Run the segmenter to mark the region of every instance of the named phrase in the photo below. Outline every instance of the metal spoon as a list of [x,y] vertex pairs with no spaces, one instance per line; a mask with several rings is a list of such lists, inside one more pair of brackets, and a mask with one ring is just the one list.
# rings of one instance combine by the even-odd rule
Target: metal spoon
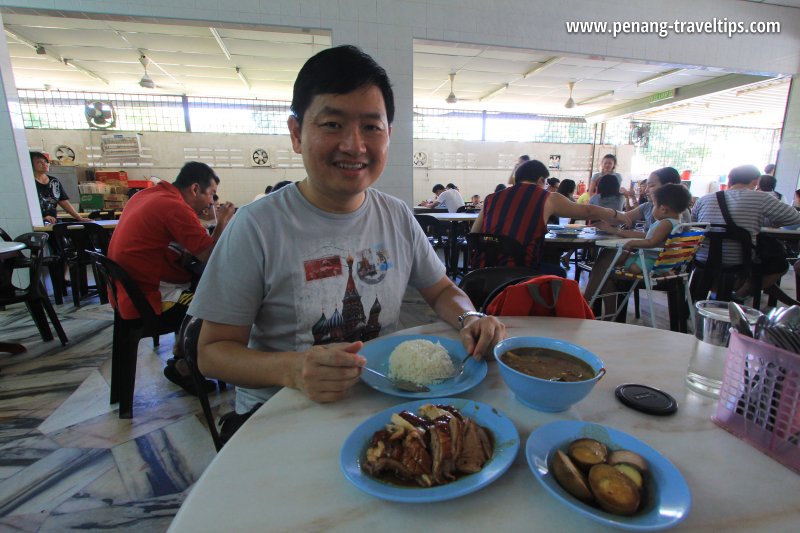
[[753,334],[747,317],[740,305],[734,302],[729,302],[729,313],[731,325],[741,334],[752,338]]
[[473,356],[468,353],[461,361],[452,375],[449,379],[454,379],[458,377],[463,373],[468,362]]
[[409,381],[392,379],[385,375],[370,368],[365,366],[362,369],[380,377],[392,384],[397,389],[410,392],[430,392],[429,388],[425,386],[419,385]]

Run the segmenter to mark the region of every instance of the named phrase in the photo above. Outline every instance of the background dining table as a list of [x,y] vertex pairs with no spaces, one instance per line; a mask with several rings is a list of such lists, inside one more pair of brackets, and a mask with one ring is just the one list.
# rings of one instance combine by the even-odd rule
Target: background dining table
[[[119,220],[97,220],[91,222],[100,226],[109,231],[113,231],[117,226],[119,224]],[[33,226],[33,231],[40,232],[52,232],[53,224],[47,224],[43,225]]]
[[[360,492],[346,480],[339,466],[340,449],[348,436],[361,422],[383,409],[403,403],[406,399],[382,394],[360,382],[345,400],[330,404],[316,404],[294,389],[283,389],[260,408],[219,453],[190,492],[169,529],[174,532],[221,531],[499,531],[550,531],[569,532],[604,531],[610,528],[583,517],[552,497],[535,479],[526,461],[525,442],[533,430],[549,422],[561,420],[587,421],[616,428],[644,441],[669,459],[680,470],[690,487],[693,503],[687,518],[675,528],[681,531],[794,531],[800,521],[800,477],[709,420],[717,402],[688,391],[683,382],[690,358],[699,351],[710,357],[724,357],[724,349],[700,343],[692,336],[638,326],[588,320],[556,318],[503,317],[509,336],[528,335],[554,337],[586,346],[603,360],[608,372],[587,398],[562,413],[544,413],[523,406],[505,385],[492,361],[485,381],[458,397],[487,403],[502,412],[514,423],[521,437],[521,448],[509,470],[487,487],[459,498],[432,504],[393,503]],[[623,406],[614,396],[616,386],[631,382],[651,385],[672,394],[680,404],[677,414],[664,417],[646,415]],[[443,322],[402,331],[403,334],[430,334],[456,338],[456,332]]]

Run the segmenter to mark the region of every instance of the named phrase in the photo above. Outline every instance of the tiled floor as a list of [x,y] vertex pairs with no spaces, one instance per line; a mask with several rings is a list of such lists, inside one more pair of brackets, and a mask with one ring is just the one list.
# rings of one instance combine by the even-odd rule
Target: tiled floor
[[[94,302],[77,309],[70,304],[56,306],[71,343],[63,349],[57,341],[42,342],[24,307],[15,305],[0,313],[0,336],[4,340],[22,342],[29,350],[19,355],[0,354],[0,531],[165,531],[187,492],[215,455],[197,400],[166,380],[162,374],[164,361],[171,356],[172,336],[162,336],[160,346],[154,349],[149,338],[140,342],[133,420],[119,420],[115,406],[108,405],[112,318],[110,308]],[[415,291],[407,292],[401,314],[402,327],[410,327],[434,320],[432,312]],[[211,394],[217,414],[232,409],[233,391]],[[656,298],[656,314],[666,316],[663,294]],[[633,319],[631,309],[628,320],[642,325],[643,321]]]

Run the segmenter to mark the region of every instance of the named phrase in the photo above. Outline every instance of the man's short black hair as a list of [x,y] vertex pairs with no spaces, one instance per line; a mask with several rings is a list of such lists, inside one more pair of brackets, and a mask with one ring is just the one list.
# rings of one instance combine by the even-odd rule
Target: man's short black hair
[[732,169],[728,175],[728,185],[745,184],[750,185],[754,181],[756,181],[762,175],[758,168],[753,165],[742,165]]
[[654,202],[659,205],[663,205],[678,213],[685,211],[690,205],[692,198],[691,194],[687,188],[680,184],[667,184],[660,187],[653,192]]
[[31,151],[30,154],[31,163],[33,164],[34,160],[37,159],[43,159],[49,163],[49,159],[44,153],[37,151]]
[[675,168],[671,167],[664,167],[652,172],[658,177],[658,178],[661,185],[672,184],[680,184],[681,180],[680,178],[680,174]]
[[185,189],[196,183],[200,186],[200,190],[205,191],[211,184],[212,180],[217,184],[221,181],[208,164],[200,162],[192,161],[186,163],[182,168],[172,185],[180,189]]
[[777,184],[777,179],[773,176],[768,174],[764,174],[759,177],[758,186],[759,190],[767,192],[775,191],[774,190]]
[[455,184],[451,183],[449,183],[446,185],[446,189],[449,189],[458,190],[458,189]]
[[558,178],[552,177],[550,179],[549,177],[546,181],[549,186],[556,187],[559,185],[560,181]]
[[531,160],[524,163],[518,167],[515,173],[515,183],[530,182],[535,183],[539,181],[540,179],[549,177],[549,171],[543,163],[537,160]]
[[375,62],[373,58],[355,46],[344,45],[323,50],[308,59],[299,72],[294,85],[291,111],[302,128],[304,116],[314,97],[320,94],[347,94],[360,88],[374,85],[381,91],[385,105],[388,122],[392,124],[395,111],[393,93],[390,82],[385,70]]
[[522,154],[518,159],[524,162],[530,161],[530,159],[529,155],[525,154]]
[[292,184],[293,182],[289,180],[282,180],[275,184],[271,192],[274,193],[283,188],[287,186]]
[[442,184],[437,184],[433,186],[432,191],[434,193],[438,193],[436,192],[441,191],[445,190],[445,188]]
[[764,169],[764,173],[772,175],[776,167],[776,165],[771,163],[769,164],[767,164]]

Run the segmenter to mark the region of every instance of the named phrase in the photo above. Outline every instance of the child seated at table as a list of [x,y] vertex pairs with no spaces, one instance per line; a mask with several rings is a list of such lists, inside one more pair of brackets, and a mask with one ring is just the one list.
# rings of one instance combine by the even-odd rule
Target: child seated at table
[[[635,239],[627,242],[623,247],[629,253],[620,260],[624,262],[624,268],[635,275],[643,272],[641,255],[635,251],[641,248],[659,248],[663,246],[669,235],[677,225],[681,224],[680,217],[682,212],[687,209],[691,201],[691,195],[687,189],[681,185],[675,184],[669,184],[656,189],[653,193],[654,198],[653,217],[657,220],[649,229],[644,239]],[[644,259],[649,272],[652,268],[660,252],[654,250],[646,250]]]

